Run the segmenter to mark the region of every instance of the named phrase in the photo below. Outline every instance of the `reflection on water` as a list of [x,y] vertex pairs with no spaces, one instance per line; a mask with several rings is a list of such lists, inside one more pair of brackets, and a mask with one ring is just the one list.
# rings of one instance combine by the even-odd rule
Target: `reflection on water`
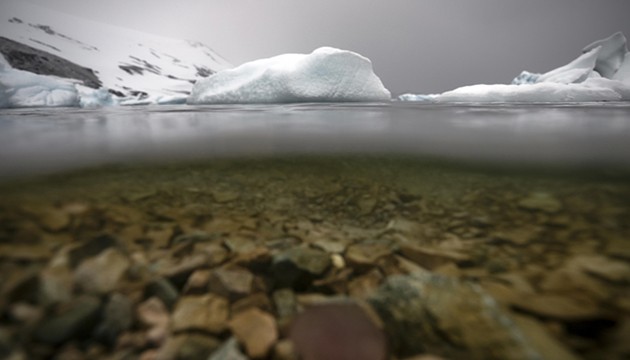
[[[0,113],[0,329],[0,357],[37,359],[62,358],[205,358],[216,352],[246,353],[253,358],[291,359],[295,350],[305,358],[320,349],[329,354],[366,349],[355,344],[376,344],[373,353],[404,359],[424,353],[450,359],[618,359],[630,357],[627,340],[630,336],[630,157],[630,109],[624,106],[434,106],[407,104],[343,105],[305,105],[130,108],[95,110],[11,110]],[[321,346],[314,339],[321,329],[354,329]],[[290,332],[294,320],[303,325]]]
[[5,110],[0,113],[0,174],[7,175],[139,159],[151,160],[176,159],[252,154],[261,155],[278,155],[292,153],[398,153],[445,156],[453,158],[479,160],[498,160],[511,163],[519,162],[563,164],[629,164],[630,109],[627,105],[553,106],[446,106],[393,103],[366,105],[341,104],[259,105],[240,106],[111,108],[99,110],[54,109],[36,110]]

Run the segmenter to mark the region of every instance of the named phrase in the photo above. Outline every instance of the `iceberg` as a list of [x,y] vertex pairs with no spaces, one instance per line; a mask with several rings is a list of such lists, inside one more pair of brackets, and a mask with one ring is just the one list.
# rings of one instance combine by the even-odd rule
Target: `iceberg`
[[551,83],[540,83],[524,85],[514,85],[502,84],[486,85],[484,84],[461,87],[454,90],[443,93],[435,97],[434,101],[438,103],[451,103],[472,102],[495,103],[532,102],[539,103],[576,102],[601,101],[618,101],[622,99],[621,95],[612,89],[605,87],[599,87],[594,84],[590,86],[586,86],[581,84],[562,84],[549,82]]
[[594,68],[602,77],[608,78],[612,78],[621,66],[628,52],[626,43],[628,42],[622,32],[618,32],[605,39],[599,40],[592,43],[584,48],[582,52],[586,53],[596,48],[600,48],[600,49]]
[[391,95],[373,71],[370,60],[354,52],[327,47],[321,47],[309,54],[286,54],[250,62],[232,69],[224,70],[197,81],[186,103],[190,104],[243,103],[279,103],[302,102],[366,102],[391,101]]
[[79,106],[80,101],[78,92],[73,81],[52,76],[39,75],[25,71],[13,69],[1,54],[0,57],[0,107],[70,107]]
[[513,79],[511,84],[478,85],[466,86],[437,95],[423,95],[403,94],[398,99],[402,101],[429,101],[439,103],[462,102],[493,103],[528,102],[554,103],[561,102],[616,101],[630,101],[630,56],[627,47],[625,36],[619,32],[605,39],[596,41],[584,48],[580,56],[568,64],[542,74],[524,71]]

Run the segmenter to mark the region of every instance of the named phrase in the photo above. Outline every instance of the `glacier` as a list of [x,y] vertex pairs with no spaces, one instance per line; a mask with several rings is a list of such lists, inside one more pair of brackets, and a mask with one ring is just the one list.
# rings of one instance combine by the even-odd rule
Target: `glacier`
[[371,60],[354,52],[328,47],[321,47],[308,54],[285,54],[269,58],[256,60],[231,69],[221,71],[207,78],[198,80],[187,100],[187,104],[248,103],[330,102],[370,102],[391,101],[391,95],[373,70]]
[[401,101],[420,101],[438,103],[472,102],[479,103],[502,103],[525,102],[555,103],[568,102],[611,101],[630,101],[630,57],[627,47],[627,41],[623,33],[619,32],[604,39],[593,42],[582,50],[582,54],[568,64],[544,73],[539,73],[524,71],[512,80],[512,84],[482,84],[461,87],[441,94],[422,95],[404,94],[397,98]]
[[69,80],[50,76],[40,75],[21,70],[13,69],[1,54],[0,56],[0,107],[75,107],[80,105],[80,96],[74,82]]

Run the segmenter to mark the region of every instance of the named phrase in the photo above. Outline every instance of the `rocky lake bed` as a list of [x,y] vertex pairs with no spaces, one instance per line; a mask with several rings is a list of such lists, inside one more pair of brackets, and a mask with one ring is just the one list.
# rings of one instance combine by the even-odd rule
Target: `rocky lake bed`
[[626,178],[486,170],[403,158],[295,158],[279,159],[242,159],[170,165],[120,165],[36,178],[8,181],[0,186],[0,359],[278,359],[625,359],[630,357],[630,186]]

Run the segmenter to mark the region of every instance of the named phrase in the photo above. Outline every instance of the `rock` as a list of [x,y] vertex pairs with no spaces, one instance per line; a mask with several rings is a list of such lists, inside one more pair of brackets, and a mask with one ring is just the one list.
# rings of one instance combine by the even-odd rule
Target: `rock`
[[535,193],[530,193],[527,197],[522,199],[518,202],[518,206],[524,209],[529,210],[536,211],[540,211],[548,213],[556,213],[562,209],[562,203],[557,199],[550,194],[542,192],[537,192]]
[[273,261],[272,270],[276,287],[293,287],[300,289],[306,288],[312,279],[323,274],[331,265],[330,255],[322,251],[305,247],[296,247],[275,255]]
[[522,294],[515,301],[513,306],[522,311],[542,317],[564,321],[572,321],[592,319],[597,319],[602,317],[602,313],[596,303],[586,299],[580,299],[573,297],[549,294]]
[[222,267],[212,271],[209,280],[208,289],[212,292],[229,299],[233,301],[237,300],[251,293],[253,284],[254,276],[246,269],[235,266],[228,267]]
[[531,318],[523,316],[512,316],[513,319],[521,331],[529,341],[532,346],[536,349],[543,359],[566,360],[577,360],[578,357],[557,341],[549,332],[544,325]]
[[101,306],[100,299],[90,296],[80,296],[61,306],[58,312],[43,321],[35,331],[33,335],[35,340],[48,344],[57,345],[79,336],[83,335],[90,334],[92,329],[97,325],[98,317]]
[[285,339],[277,342],[273,349],[273,353],[271,359],[274,360],[300,360],[296,352],[295,353],[295,348],[293,342],[287,339]]
[[102,235],[91,239],[74,248],[69,251],[68,256],[69,265],[74,268],[85,259],[93,257],[99,254],[106,249],[117,245],[117,240],[113,237],[109,235]]
[[136,315],[140,324],[148,328],[147,339],[154,344],[161,344],[168,336],[171,319],[167,309],[163,302],[158,297],[151,297],[137,306]]
[[424,268],[431,270],[449,263],[462,263],[470,261],[471,259],[469,255],[454,251],[440,249],[422,246],[406,243],[400,245],[400,251],[403,256]]
[[336,253],[331,255],[331,262],[334,268],[338,269],[342,269],[345,268],[346,264],[344,258],[340,254],[336,254]]
[[376,262],[379,258],[392,254],[392,251],[389,244],[381,242],[363,242],[365,243],[354,244],[349,246],[346,251],[345,256],[346,261],[353,267],[360,267],[364,268],[374,266]]
[[39,278],[39,287],[38,296],[41,304],[48,305],[69,301],[72,296],[74,285],[74,277],[70,269],[64,264],[54,265],[56,264],[52,264],[40,271]]
[[57,232],[63,230],[69,226],[71,219],[69,214],[59,209],[55,209],[51,208],[38,214],[38,220],[43,229],[53,232]]
[[268,312],[272,312],[273,308],[271,301],[267,295],[263,292],[259,292],[241,299],[233,303],[231,307],[231,313],[234,314],[246,310],[250,308],[256,308]]
[[172,283],[166,279],[160,277],[155,279],[147,284],[145,291],[145,297],[150,297],[154,296],[158,298],[170,309],[174,306],[176,302],[179,297],[179,293]]
[[240,193],[239,193],[235,191],[221,190],[217,190],[212,193],[214,200],[218,203],[226,203],[238,200],[240,197]]
[[211,274],[210,270],[203,269],[194,271],[188,278],[183,290],[184,294],[198,294],[205,293],[207,289]]
[[491,241],[494,243],[506,243],[518,246],[522,246],[526,245],[536,239],[540,235],[541,229],[539,228],[534,227],[530,228],[523,228],[500,232],[495,234]]
[[293,317],[297,312],[298,308],[297,299],[295,293],[290,289],[287,288],[274,291],[272,296],[277,315],[280,322],[284,322],[293,318]]
[[229,314],[229,303],[225,298],[212,294],[208,294],[203,296],[185,296],[179,299],[175,307],[172,318],[172,327],[173,331],[188,331],[193,330],[206,331],[215,334],[221,333],[226,327]]
[[220,342],[215,338],[210,336],[199,334],[182,334],[169,338],[167,342],[160,348],[155,358],[157,360],[191,360],[206,359],[220,346]]
[[251,308],[235,315],[229,323],[229,327],[234,335],[244,346],[249,357],[256,359],[266,357],[278,338],[278,331],[274,317],[268,313],[256,308]]
[[364,298],[370,295],[378,288],[384,277],[378,269],[374,269],[366,274],[352,280],[350,282],[348,285],[348,295],[355,298]]
[[307,309],[295,320],[290,332],[290,338],[294,343],[296,352],[304,360],[328,359],[345,360],[361,359],[366,360],[383,360],[387,358],[387,348],[385,335],[371,319],[364,309],[354,303],[340,302],[333,302],[326,304],[314,306]]
[[110,297],[105,307],[101,324],[96,328],[95,337],[101,340],[105,345],[111,346],[115,344],[118,337],[122,332],[127,330],[131,327],[133,320],[133,302],[127,297],[118,293],[114,293]]
[[80,264],[75,272],[75,280],[77,284],[84,292],[92,294],[105,294],[114,290],[129,268],[131,263],[128,258],[118,250],[112,248],[104,251],[97,256],[93,258],[86,259]]
[[238,342],[236,338],[230,338],[221,345],[219,349],[214,352],[207,360],[250,360],[240,350]]
[[599,255],[591,255],[587,256],[579,256],[571,259],[567,265],[569,267],[576,267],[587,273],[610,282],[622,284],[630,284],[630,265],[623,261],[615,260]]
[[493,300],[476,285],[455,279],[431,274],[422,273],[409,276],[391,276],[384,284],[369,300],[384,324],[391,351],[401,357],[424,353],[436,354],[448,358],[496,359],[519,359],[540,358],[535,349],[530,346],[522,336],[513,322]]
[[338,241],[322,240],[318,240],[313,243],[314,246],[327,252],[333,254],[340,254],[344,252],[346,248],[346,244],[342,242]]

